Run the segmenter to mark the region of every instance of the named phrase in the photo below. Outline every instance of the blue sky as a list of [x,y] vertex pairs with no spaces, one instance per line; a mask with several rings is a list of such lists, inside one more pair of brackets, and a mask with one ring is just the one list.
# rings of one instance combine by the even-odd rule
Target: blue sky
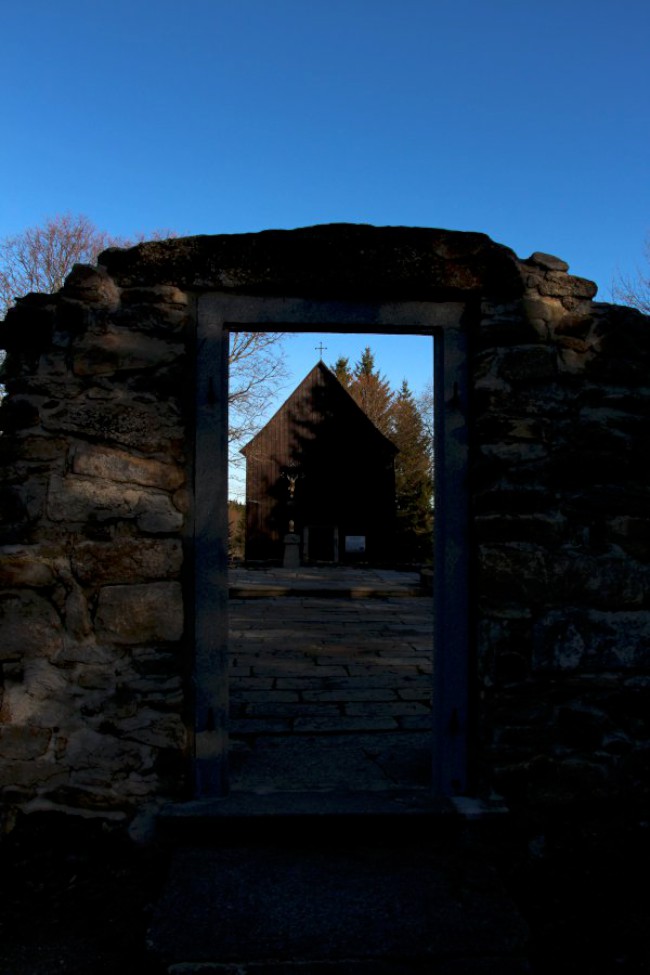
[[[71,0],[0,0],[1,68],[4,150],[0,157],[0,238],[62,211],[85,214],[100,227],[120,236],[170,227],[182,234],[243,232],[342,221],[483,231],[524,257],[539,249],[568,260],[572,272],[597,281],[603,301],[618,270],[632,273],[642,261],[644,240],[650,229],[650,4],[645,0],[376,0],[116,0],[103,3]],[[422,352],[389,347],[377,352],[378,363],[396,385],[405,374],[417,390],[425,380]],[[313,335],[293,361],[296,381],[317,359]],[[365,337],[349,350],[326,339],[326,362],[363,347]]]

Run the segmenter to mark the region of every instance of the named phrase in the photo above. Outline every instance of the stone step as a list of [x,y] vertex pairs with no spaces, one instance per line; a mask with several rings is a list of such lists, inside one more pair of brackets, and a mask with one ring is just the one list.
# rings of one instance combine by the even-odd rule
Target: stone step
[[[207,799],[173,804],[160,811],[157,822],[157,834],[162,842],[175,845],[193,845],[250,844],[254,837],[255,842],[287,844],[292,837],[303,843],[305,836],[316,836],[319,842],[355,843],[373,838],[382,843],[388,837],[395,846],[400,839],[411,843],[416,836],[428,842],[444,842],[459,830],[466,820],[453,800],[432,798],[427,790],[402,789],[382,792],[294,791],[264,793],[236,791],[221,799]],[[484,808],[484,818],[501,818],[501,807],[496,807],[491,814]]]
[[171,975],[276,975],[294,971],[303,975],[488,975],[522,975],[529,970],[525,961],[527,930],[493,868],[454,839],[453,825],[463,819],[454,803],[436,803],[421,796],[292,796],[234,796],[224,801],[191,803],[165,811],[162,835],[175,842],[167,885],[154,911],[148,935],[149,950]]

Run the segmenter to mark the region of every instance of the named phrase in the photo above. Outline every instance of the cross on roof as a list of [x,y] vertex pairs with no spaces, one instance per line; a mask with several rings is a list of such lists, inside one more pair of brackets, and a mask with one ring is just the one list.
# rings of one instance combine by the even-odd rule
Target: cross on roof
[[323,345],[321,340],[321,342],[319,346],[315,347],[317,351],[319,351],[320,358],[322,361],[322,356],[323,352],[327,347]]

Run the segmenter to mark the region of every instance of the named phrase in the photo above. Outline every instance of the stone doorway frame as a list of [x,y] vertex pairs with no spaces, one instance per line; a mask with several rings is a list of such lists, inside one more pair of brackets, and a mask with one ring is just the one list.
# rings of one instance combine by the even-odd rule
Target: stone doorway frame
[[466,302],[407,301],[379,302],[250,296],[207,291],[197,298],[193,531],[192,536],[193,618],[190,628],[193,634],[194,794],[196,798],[221,797],[228,793],[228,561],[227,542],[228,458],[228,348],[230,331],[338,332],[352,334],[407,334],[431,336],[434,348],[435,511],[435,554],[432,740],[432,793],[441,797],[468,792],[468,684],[470,649],[468,574],[468,442],[467,419],[468,389],[467,336],[471,314]]

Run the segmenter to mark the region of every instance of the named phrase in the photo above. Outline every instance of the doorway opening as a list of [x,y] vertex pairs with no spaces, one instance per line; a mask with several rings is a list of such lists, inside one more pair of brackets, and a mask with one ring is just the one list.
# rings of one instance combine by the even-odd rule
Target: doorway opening
[[[236,466],[229,490],[229,510],[244,499],[245,558],[240,557],[242,528],[229,558],[229,633],[230,679],[229,772],[232,791],[387,791],[431,788],[431,685],[433,644],[432,565],[432,432],[433,341],[431,336],[318,332],[288,335],[285,344],[293,365],[291,379],[243,449],[247,462],[245,492]],[[230,350],[242,342],[231,335]]]
[[[198,315],[197,408],[195,479],[195,780],[197,796],[224,795],[230,788],[231,769],[234,786],[259,791],[313,791],[343,786],[353,791],[363,786],[358,760],[362,752],[366,768],[382,773],[369,788],[412,787],[415,781],[439,796],[464,792],[466,780],[467,674],[466,483],[465,404],[466,400],[465,305],[428,302],[364,303],[245,297],[211,293],[201,296]],[[394,567],[378,566],[369,587],[356,578],[338,579],[328,600],[315,595],[312,581],[300,570],[291,594],[280,578],[273,592],[245,602],[234,583],[228,593],[227,372],[229,334],[232,330],[353,335],[426,335],[435,349],[436,522],[433,596],[413,593],[413,577],[391,578]],[[429,745],[408,762],[395,741],[379,738],[393,727],[399,710],[402,727],[427,739]],[[256,721],[265,754],[256,771],[251,774],[251,723]],[[341,780],[344,747],[356,739],[356,754],[347,754],[347,772]],[[413,678],[395,691],[393,670]],[[303,772],[292,780],[279,771],[299,764]],[[329,765],[314,751],[329,739]],[[351,545],[361,545],[362,533],[348,532]],[[303,730],[300,763],[296,757],[299,727]],[[347,572],[368,572],[368,568],[345,566]],[[427,669],[436,672],[432,687]],[[407,644],[413,659],[404,660]],[[294,673],[298,657],[303,672]],[[284,733],[291,720],[293,736]],[[316,626],[305,625],[308,613]],[[374,734],[374,743],[359,738]],[[429,687],[423,696],[422,677]],[[251,647],[257,655],[251,666]]]

